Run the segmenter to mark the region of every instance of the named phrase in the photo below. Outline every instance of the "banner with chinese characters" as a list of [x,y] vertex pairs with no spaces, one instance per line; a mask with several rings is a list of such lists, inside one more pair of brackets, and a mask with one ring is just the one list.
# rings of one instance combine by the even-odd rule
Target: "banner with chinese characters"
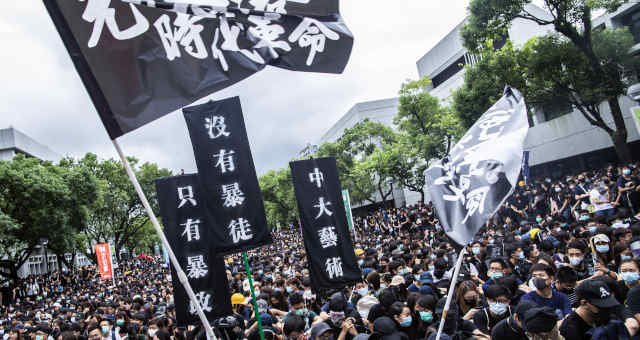
[[99,271],[101,275],[101,280],[109,280],[114,278],[113,267],[110,248],[108,243],[103,243],[101,244],[96,244],[96,257]]
[[361,280],[362,274],[357,262],[348,228],[348,224],[335,158],[321,158],[291,162],[290,165],[292,173],[294,188],[300,214],[306,252],[308,258],[312,284],[314,289],[339,288],[349,285]]
[[215,102],[211,101],[204,104],[183,109],[193,148],[203,191],[206,195],[205,206],[215,226],[211,231],[211,241],[218,254],[225,255],[249,250],[272,243],[272,237],[267,223],[264,205],[253,161],[239,97],[234,97]]
[[437,212],[440,223],[449,237],[462,246],[472,241],[477,232],[511,194],[517,185],[523,159],[523,146],[528,130],[527,111],[523,96],[516,90],[507,86],[503,95],[488,111],[483,114],[458,142],[447,157],[430,167],[425,174],[430,195]]
[[[156,180],[156,190],[165,234],[173,251],[177,258],[208,320],[232,314],[227,278],[222,257],[217,256],[215,249],[210,241],[213,227],[204,211],[203,196],[201,189],[201,184],[196,174],[163,178]],[[189,299],[172,264],[171,268],[177,319],[178,325],[183,326],[196,324],[200,322],[196,312],[196,307]]]
[[[165,1],[75,0],[43,0],[110,137],[114,139],[141,126],[210,94],[234,84],[256,73],[268,65],[296,71],[332,73],[341,73],[348,62],[353,44],[353,36],[338,14],[336,1],[290,0],[268,1],[242,1],[240,9],[237,1],[215,1],[220,10],[229,7],[227,11],[214,11],[212,6],[191,7],[183,4],[169,4],[171,11],[145,5],[159,5]],[[284,14],[288,10],[298,14],[315,14],[307,17]]]
[[210,0],[158,0],[154,1],[140,0],[123,0],[125,2],[185,13],[193,15],[197,15],[202,13],[207,14],[212,11],[223,12],[235,12],[242,11],[246,13],[262,15],[268,13],[285,14],[299,16],[311,16],[315,17],[339,14],[339,4],[338,0],[218,0],[214,1]]

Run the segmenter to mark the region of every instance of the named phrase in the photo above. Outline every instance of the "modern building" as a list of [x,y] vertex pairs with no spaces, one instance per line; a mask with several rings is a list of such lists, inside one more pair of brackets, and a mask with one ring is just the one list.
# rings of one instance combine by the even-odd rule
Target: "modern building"
[[[0,129],[0,161],[11,161],[16,155],[21,154],[56,163],[62,159],[61,155],[53,151],[49,148],[26,135],[15,128],[9,127],[10,128]],[[48,252],[46,247],[47,241],[43,239],[32,254],[18,271],[19,277],[25,277],[29,275],[37,275],[57,271],[59,267],[57,256]],[[89,261],[83,254],[77,254],[75,261],[76,266],[89,265]],[[73,258],[72,254],[65,254],[66,261],[71,261]]]
[[62,158],[62,156],[56,153],[46,146],[29,137],[23,133],[11,127],[3,129],[0,129],[0,160],[11,160],[16,154],[22,154],[44,160],[51,161],[55,163],[59,162]]
[[[525,143],[525,149],[530,151],[531,176],[552,176],[560,174],[569,167],[574,170],[591,168],[616,159],[609,136],[600,129],[592,126],[577,110],[567,105],[549,105],[548,107],[536,108],[531,129]],[[428,77],[433,81],[429,93],[446,103],[451,101],[452,92],[464,84],[464,66],[477,62],[477,56],[469,53],[463,45],[460,32],[466,21],[460,23],[422,57],[417,62],[419,78]],[[380,122],[393,127],[392,120],[397,113],[398,99],[393,98],[355,104],[342,118],[323,135],[318,144],[339,139],[344,130],[367,118]],[[640,56],[640,3],[627,3],[613,14],[604,15],[594,19],[593,27],[628,27],[634,37],[636,44],[630,53]],[[554,28],[541,25],[521,19],[515,19],[508,31],[508,38],[517,45],[521,45],[533,37],[545,35]],[[640,159],[640,136],[632,118],[631,108],[638,105],[627,97],[621,97],[620,102],[625,118],[632,150],[637,150],[635,156]],[[403,203],[412,204],[420,199],[419,194],[405,190],[403,195],[396,195],[396,206]],[[525,10],[537,16],[547,15],[545,10],[529,4]],[[601,110],[606,118],[605,121],[612,124],[607,105],[603,103]],[[494,44],[498,48],[504,45],[503,41]]]

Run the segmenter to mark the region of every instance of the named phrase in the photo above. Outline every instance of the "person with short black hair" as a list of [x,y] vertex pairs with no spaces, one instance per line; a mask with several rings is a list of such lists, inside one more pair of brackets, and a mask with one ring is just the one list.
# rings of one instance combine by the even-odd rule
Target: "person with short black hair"
[[532,282],[537,289],[526,294],[522,297],[521,301],[530,300],[541,306],[550,307],[555,311],[559,319],[560,319],[571,312],[571,308],[568,296],[551,288],[554,279],[554,275],[553,271],[550,267],[543,264],[535,264],[531,269]]
[[558,268],[556,276],[556,280],[553,288],[564,294],[568,296],[571,306],[573,306],[577,301],[575,293],[575,288],[577,285],[577,274],[574,269],[568,266]]
[[511,294],[509,290],[499,284],[496,284],[489,287],[489,288],[483,292],[487,300],[488,306],[475,313],[473,319],[475,326],[481,331],[486,334],[490,334],[493,327],[500,321],[510,316],[511,316],[510,299]]

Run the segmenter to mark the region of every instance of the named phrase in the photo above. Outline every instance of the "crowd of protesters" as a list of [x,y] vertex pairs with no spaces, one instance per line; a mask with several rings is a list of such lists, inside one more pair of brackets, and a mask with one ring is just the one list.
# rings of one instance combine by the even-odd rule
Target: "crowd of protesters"
[[[520,183],[516,191],[465,249],[462,265],[454,290],[449,292],[454,266],[461,249],[448,239],[438,224],[437,216],[430,204],[380,211],[356,220],[355,252],[364,277],[354,285],[332,291],[314,291],[301,236],[297,227],[274,233],[274,244],[250,253],[256,303],[265,340],[411,340],[434,339],[441,321],[447,294],[452,294],[452,302],[444,322],[442,339],[640,339],[640,167],[632,164],[624,167],[615,167]],[[169,269],[159,261],[135,260],[121,263],[114,281],[101,281],[94,267],[5,282],[0,289],[0,340],[126,340],[205,340],[206,336],[200,326],[177,327]],[[216,334],[224,340],[260,339],[249,281],[240,256],[226,259],[234,315],[212,321]]]

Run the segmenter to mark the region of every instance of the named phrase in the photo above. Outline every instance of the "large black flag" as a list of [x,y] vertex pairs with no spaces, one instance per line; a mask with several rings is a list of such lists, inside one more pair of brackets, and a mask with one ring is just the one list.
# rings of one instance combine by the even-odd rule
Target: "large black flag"
[[212,231],[211,241],[219,254],[229,254],[252,249],[272,242],[271,234],[267,225],[265,210],[248,140],[239,98],[234,97],[223,100],[190,107],[183,109],[184,115],[192,142],[196,163],[206,198],[205,202],[207,210],[216,226]]
[[523,96],[517,90],[507,87],[503,96],[488,111],[483,114],[454,147],[448,156],[427,170],[426,177],[429,192],[436,209],[440,223],[449,237],[462,246],[472,241],[475,235],[482,226],[499,208],[515,189],[521,168],[524,142],[528,129],[527,111]]
[[[341,73],[345,67],[352,49],[353,37],[337,12],[337,0],[306,3],[289,0],[292,4],[280,10],[266,1],[263,6],[249,4],[265,1],[243,1],[240,8],[229,5],[229,11],[215,11],[205,5],[192,10],[182,5],[175,5],[181,12],[166,10],[114,0],[43,0],[111,138],[116,138],[205,96],[238,82],[261,70],[267,65],[297,71]],[[316,15],[307,17],[283,14],[287,9],[295,13]],[[219,4],[229,1],[215,1]],[[157,4],[165,1],[153,1]]]
[[[215,249],[210,241],[213,227],[205,213],[203,204],[204,196],[201,190],[201,184],[196,174],[164,178],[156,180],[156,188],[166,237],[188,279],[191,286],[208,320],[232,314],[228,284],[223,259],[217,256]],[[177,322],[181,326],[200,323],[194,306],[190,301],[183,286],[179,281],[176,271],[171,265],[175,301]]]
[[335,158],[322,158],[291,162],[290,164],[302,227],[304,239],[312,282],[314,289],[333,288],[340,288],[361,280],[362,274],[358,265],[348,229],[348,225],[346,213],[342,198],[341,186],[339,180]]

